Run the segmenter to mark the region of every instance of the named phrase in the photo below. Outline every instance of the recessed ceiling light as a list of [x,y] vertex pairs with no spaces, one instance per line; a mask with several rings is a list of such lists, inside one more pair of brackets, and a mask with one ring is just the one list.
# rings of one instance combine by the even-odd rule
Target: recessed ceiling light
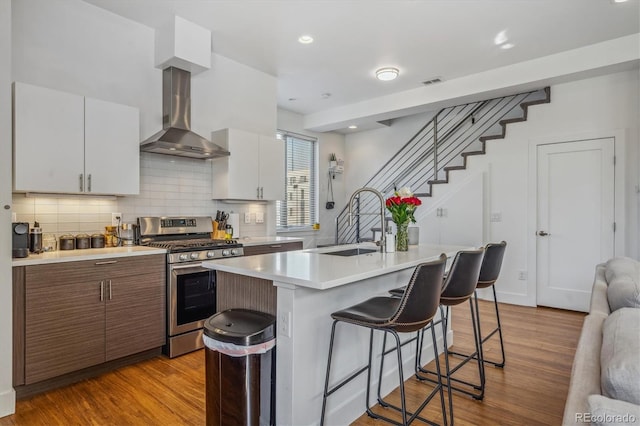
[[398,77],[399,71],[397,68],[390,67],[387,67],[379,69],[376,72],[376,77],[378,80],[385,81],[389,81],[393,80]]
[[505,43],[501,45],[500,44],[500,48],[505,50],[513,48],[515,45],[512,43]]
[[356,125],[351,125],[347,127],[350,129],[356,129],[359,127]]
[[298,38],[298,41],[303,44],[309,44],[313,42],[314,40],[312,36],[308,35],[303,35]]
[[627,0],[612,0],[613,3],[623,3],[629,1]]
[[290,97],[292,98],[288,98],[288,101],[295,101],[298,99],[294,97]]

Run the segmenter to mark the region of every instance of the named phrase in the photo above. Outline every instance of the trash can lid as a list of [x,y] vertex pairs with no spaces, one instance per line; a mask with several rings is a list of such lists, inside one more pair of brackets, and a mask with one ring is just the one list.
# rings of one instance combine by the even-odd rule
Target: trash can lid
[[244,309],[230,309],[213,315],[204,322],[204,334],[209,337],[216,340],[243,346],[249,346],[266,342],[275,338],[275,317],[271,314]]

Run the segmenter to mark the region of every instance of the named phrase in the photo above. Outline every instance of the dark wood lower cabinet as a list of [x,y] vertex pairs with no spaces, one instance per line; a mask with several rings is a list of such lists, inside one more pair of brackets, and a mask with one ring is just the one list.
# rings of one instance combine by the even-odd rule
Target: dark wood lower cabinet
[[90,261],[65,262],[14,268],[14,320],[14,356],[23,358],[14,361],[14,386],[29,385],[151,349],[164,346],[166,334],[166,307],[165,256],[161,254]]
[[280,252],[292,251],[296,250],[300,250],[304,247],[302,241],[298,241],[294,242],[275,243],[263,245],[252,245],[243,247],[244,255],[247,256]]

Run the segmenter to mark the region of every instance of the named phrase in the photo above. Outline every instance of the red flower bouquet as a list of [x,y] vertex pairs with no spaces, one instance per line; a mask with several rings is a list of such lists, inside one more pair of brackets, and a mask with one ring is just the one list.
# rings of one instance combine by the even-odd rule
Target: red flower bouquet
[[421,200],[413,195],[408,186],[394,192],[394,196],[390,197],[386,200],[386,207],[391,213],[393,223],[400,224],[408,223],[408,221],[415,223],[416,221],[414,215],[415,209],[422,204]]

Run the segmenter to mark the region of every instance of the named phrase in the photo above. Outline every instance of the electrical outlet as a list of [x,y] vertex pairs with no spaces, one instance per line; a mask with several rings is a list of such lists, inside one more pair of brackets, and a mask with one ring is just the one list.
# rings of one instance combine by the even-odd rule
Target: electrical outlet
[[286,337],[291,337],[291,316],[292,316],[291,312],[284,312],[280,314],[278,320],[278,327],[279,337],[285,336]]
[[491,222],[501,222],[502,220],[501,212],[497,211],[498,212],[491,212],[490,219]]
[[518,274],[518,279],[521,280],[527,280],[527,271],[521,270]]
[[251,222],[251,214],[250,212],[246,212],[244,215],[244,223],[246,224],[250,224]]
[[112,226],[118,226],[122,221],[122,214],[120,213],[112,213],[112,219],[111,217],[112,222]]
[[256,212],[256,223],[264,223],[264,213],[262,212]]

